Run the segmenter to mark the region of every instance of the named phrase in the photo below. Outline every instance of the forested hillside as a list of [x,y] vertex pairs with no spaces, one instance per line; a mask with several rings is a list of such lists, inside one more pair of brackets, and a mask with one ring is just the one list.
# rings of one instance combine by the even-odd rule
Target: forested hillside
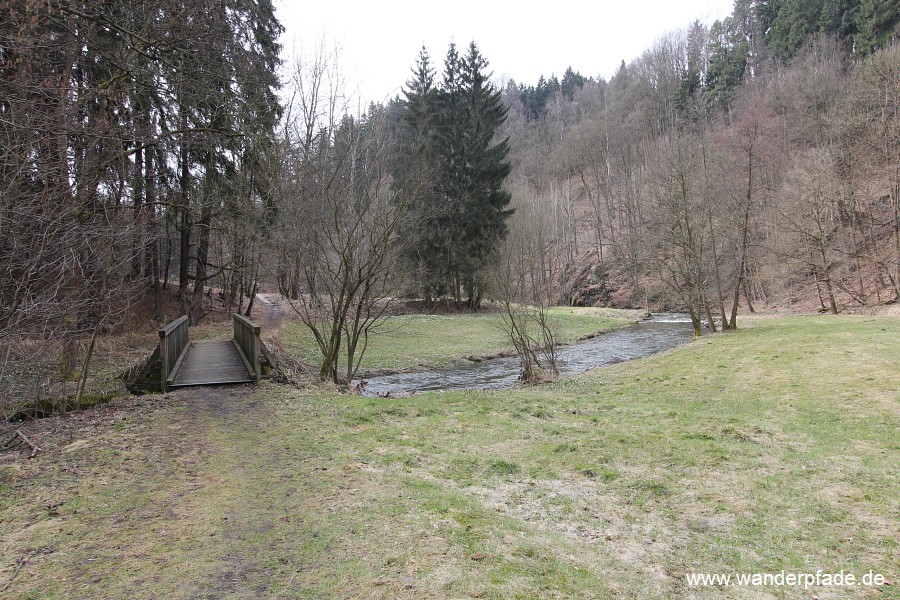
[[895,2],[756,2],[737,1],[732,16],[708,26],[698,23],[660,38],[637,59],[621,66],[609,81],[567,71],[561,82],[553,76],[533,86],[509,82],[504,92],[510,115],[504,132],[510,136],[514,169],[509,183],[516,210],[513,228],[529,232],[508,249],[528,272],[537,261],[551,265],[540,271],[546,278],[564,282],[557,300],[591,304],[677,306],[689,309],[699,323],[721,312],[732,326],[738,302],[747,307],[772,304],[839,311],[843,305],[862,305],[896,300],[900,291],[900,163],[900,49],[896,44],[899,10]]
[[[685,308],[712,328],[734,327],[737,306],[794,304],[839,312],[843,306],[895,301],[900,295],[900,56],[898,3],[875,0],[738,0],[730,18],[669,33],[608,79],[571,71],[533,83],[491,82],[491,67],[474,42],[460,55],[452,44],[442,64],[434,66],[410,49],[411,78],[394,102],[365,108],[347,94],[333,56],[321,51],[283,65],[279,37],[282,31],[270,0],[100,2],[21,1],[4,4],[0,33],[0,362],[4,384],[43,386],[49,380],[75,376],[98,335],[121,330],[129,313],[143,315],[139,329],[185,314],[198,325],[212,308],[241,311],[260,286],[283,294],[308,325],[328,334],[317,336],[324,356],[361,344],[391,297],[463,301],[476,310],[484,297],[533,302]],[[322,374],[337,377],[332,363]]]

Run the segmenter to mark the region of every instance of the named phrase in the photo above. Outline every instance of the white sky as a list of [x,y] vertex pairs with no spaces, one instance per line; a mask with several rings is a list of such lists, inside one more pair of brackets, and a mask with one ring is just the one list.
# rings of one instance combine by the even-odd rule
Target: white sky
[[285,45],[284,57],[288,60],[298,51],[309,52],[324,38],[329,47],[339,46],[339,67],[351,90],[358,88],[364,106],[369,100],[384,102],[393,97],[408,80],[422,44],[428,49],[437,74],[441,73],[447,48],[451,40],[464,50],[473,39],[487,60],[496,81],[512,78],[519,83],[535,85],[540,75],[561,77],[568,66],[585,76],[609,78],[623,59],[627,63],[641,54],[660,35],[684,27],[696,19],[709,23],[730,14],[734,0],[594,0],[590,2],[517,2],[482,0],[452,0],[445,2],[394,0],[340,0],[312,2],[308,0],[275,0],[277,15],[286,29],[280,41]]

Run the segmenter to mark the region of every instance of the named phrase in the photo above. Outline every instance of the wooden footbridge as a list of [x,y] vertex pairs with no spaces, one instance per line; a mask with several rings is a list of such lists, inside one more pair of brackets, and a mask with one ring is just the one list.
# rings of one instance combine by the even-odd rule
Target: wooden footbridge
[[233,338],[229,340],[189,341],[188,317],[184,316],[159,329],[159,344],[149,359],[131,369],[122,375],[131,391],[161,391],[190,386],[232,384],[255,382],[269,375],[274,367],[274,361],[260,338],[260,326],[235,313],[233,317],[234,327]]

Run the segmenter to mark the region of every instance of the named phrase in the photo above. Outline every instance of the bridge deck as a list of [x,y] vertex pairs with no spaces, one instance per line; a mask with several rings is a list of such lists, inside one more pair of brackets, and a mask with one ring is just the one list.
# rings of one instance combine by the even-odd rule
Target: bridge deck
[[250,382],[254,381],[245,363],[232,340],[226,341],[197,341],[191,342],[171,382],[167,387],[183,387],[188,386]]

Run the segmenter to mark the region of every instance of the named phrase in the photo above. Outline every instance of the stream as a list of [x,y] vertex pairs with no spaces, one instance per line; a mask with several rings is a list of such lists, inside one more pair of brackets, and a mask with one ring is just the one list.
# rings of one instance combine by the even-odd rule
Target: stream
[[[656,313],[651,319],[621,328],[569,346],[560,347],[558,351],[558,367],[561,375],[577,374],[593,368],[648,356],[691,341],[693,332],[689,316],[677,313]],[[363,393],[371,397],[416,391],[473,389],[482,390],[509,389],[518,384],[519,362],[518,357],[508,357],[469,363],[433,370],[395,374],[368,378]]]

